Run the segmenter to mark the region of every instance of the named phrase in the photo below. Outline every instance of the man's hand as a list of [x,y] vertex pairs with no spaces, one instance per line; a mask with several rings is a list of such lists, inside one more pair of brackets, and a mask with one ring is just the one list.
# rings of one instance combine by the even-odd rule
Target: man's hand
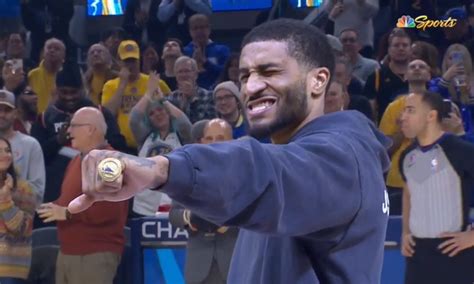
[[465,74],[465,72],[464,65],[460,64],[453,64],[452,66],[448,68],[448,69],[442,76],[443,79],[448,82],[451,82],[455,76]]
[[191,97],[195,94],[196,90],[194,83],[190,81],[181,81],[183,82],[178,82],[178,89],[181,93],[187,97]]
[[474,231],[470,231],[451,233],[443,233],[439,238],[450,238],[439,245],[438,248],[442,253],[451,257],[455,256],[463,250],[470,248],[474,246]]
[[129,79],[130,75],[130,70],[129,72],[128,68],[122,67],[120,71],[118,76],[119,78],[119,86],[123,88],[125,88],[128,84]]
[[402,237],[402,241],[401,252],[403,256],[408,257],[412,257],[415,251],[414,249],[415,245],[416,245],[412,235],[410,234],[403,234]]
[[[93,150],[82,160],[82,185],[84,194],[73,200],[68,207],[69,212],[75,214],[83,211],[90,207],[94,202],[101,201],[120,201],[127,200],[145,189],[155,188],[164,184],[168,178],[168,171],[169,163],[168,159],[162,156],[157,156],[149,158],[141,158],[114,151],[98,150]],[[118,179],[113,182],[106,182],[102,180],[98,172],[98,165],[104,158],[117,158],[122,162],[123,170]]]
[[67,219],[66,207],[64,207],[57,205],[53,203],[46,203],[41,205],[37,212],[39,216],[44,221],[42,222],[47,223],[55,221],[63,221]]
[[161,90],[159,85],[160,81],[160,76],[156,71],[152,71],[149,76],[149,78],[147,84],[147,94],[152,98],[156,100],[159,100],[163,98],[163,94]]
[[334,6],[330,12],[329,17],[334,19],[338,17],[344,10],[344,4],[338,1],[337,2]]

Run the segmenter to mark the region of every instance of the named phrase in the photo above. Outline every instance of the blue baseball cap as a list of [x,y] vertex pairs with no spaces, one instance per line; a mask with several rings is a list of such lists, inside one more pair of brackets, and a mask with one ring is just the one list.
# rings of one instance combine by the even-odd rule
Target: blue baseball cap
[[442,16],[442,20],[446,20],[449,18],[460,20],[467,20],[468,16],[467,17],[467,13],[463,7],[456,7],[450,9]]

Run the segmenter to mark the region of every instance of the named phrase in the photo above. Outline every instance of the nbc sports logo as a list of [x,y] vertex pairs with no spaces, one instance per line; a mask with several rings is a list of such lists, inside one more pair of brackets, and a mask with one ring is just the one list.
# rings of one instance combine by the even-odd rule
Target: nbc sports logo
[[403,16],[399,18],[397,22],[397,28],[414,28],[416,27],[415,22],[415,20],[410,16]]

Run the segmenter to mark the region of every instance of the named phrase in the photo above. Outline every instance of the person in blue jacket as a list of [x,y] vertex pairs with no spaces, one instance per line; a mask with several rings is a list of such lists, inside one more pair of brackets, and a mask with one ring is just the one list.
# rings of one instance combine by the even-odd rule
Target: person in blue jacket
[[[240,228],[227,283],[329,283],[380,284],[386,227],[389,213],[389,206],[383,175],[389,165],[387,149],[390,143],[363,114],[353,111],[338,112],[324,116],[324,99],[334,64],[334,57],[324,34],[314,27],[297,20],[280,19],[257,26],[244,38],[240,60],[240,78],[251,134],[256,137],[271,136],[273,144],[263,144],[252,138],[208,145],[191,145],[183,147],[165,156],[142,158],[105,151],[92,151],[83,160],[83,195],[72,201],[67,209],[73,214],[84,210],[96,201],[115,201],[127,199],[145,188],[154,188],[167,194],[175,201],[207,220],[216,224]],[[123,172],[119,172],[115,181],[104,182],[99,176],[98,163],[107,157],[116,158],[123,164]]]

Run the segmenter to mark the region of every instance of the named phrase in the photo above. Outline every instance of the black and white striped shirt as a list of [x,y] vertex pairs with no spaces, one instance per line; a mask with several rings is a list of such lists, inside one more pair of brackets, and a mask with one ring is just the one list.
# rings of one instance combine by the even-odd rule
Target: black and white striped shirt
[[410,192],[411,207],[409,221],[409,227],[412,234],[419,238],[438,238],[443,232],[458,232],[464,230],[468,222],[469,202],[470,190],[474,189],[474,146],[453,135],[443,135],[438,141],[431,145],[422,147],[415,142],[403,152],[400,158],[400,170]]

